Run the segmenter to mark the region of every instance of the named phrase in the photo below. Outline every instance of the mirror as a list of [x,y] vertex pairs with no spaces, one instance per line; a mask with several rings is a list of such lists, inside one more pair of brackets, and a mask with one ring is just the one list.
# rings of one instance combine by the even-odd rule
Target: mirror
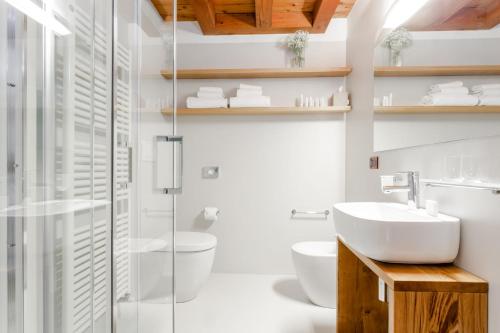
[[[374,55],[375,76],[374,95],[374,151],[382,151],[480,137],[500,135],[500,2],[495,0],[444,1],[440,0],[424,0],[414,1],[398,0],[391,8],[376,43]],[[395,22],[403,17],[410,17],[404,22]],[[413,13],[404,12],[413,9]]]

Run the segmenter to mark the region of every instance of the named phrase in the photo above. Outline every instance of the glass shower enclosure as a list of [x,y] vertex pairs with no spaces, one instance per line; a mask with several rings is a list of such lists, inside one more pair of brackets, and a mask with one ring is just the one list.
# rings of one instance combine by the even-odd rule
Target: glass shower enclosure
[[[180,185],[180,149],[183,139],[176,136],[175,120],[174,39],[175,18],[163,20],[150,1],[115,0],[115,19],[114,32],[115,54],[114,71],[115,93],[114,97],[115,113],[115,167],[114,242],[115,246],[114,257],[114,301],[115,313],[114,324],[117,333],[168,333],[174,331],[174,266],[175,196]],[[163,70],[172,75],[160,75]]]
[[[162,56],[164,68],[174,69],[174,21],[162,21],[147,0],[0,0],[0,333],[106,333],[151,332],[146,325],[157,317],[164,322],[161,332],[174,332],[174,259],[175,197],[162,188],[176,186],[179,141],[175,141],[175,80],[161,77],[158,70],[147,66],[149,56]],[[154,274],[146,270],[153,262],[163,264]],[[152,130],[147,126],[162,120],[162,127]],[[157,164],[157,147],[161,147],[161,169]],[[157,145],[158,138],[167,138],[166,145]],[[159,184],[158,175],[169,185]]]

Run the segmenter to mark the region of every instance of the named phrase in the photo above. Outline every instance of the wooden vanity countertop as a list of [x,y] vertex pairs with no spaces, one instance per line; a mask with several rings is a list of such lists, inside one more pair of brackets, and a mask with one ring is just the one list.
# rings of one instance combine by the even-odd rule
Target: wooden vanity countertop
[[483,293],[488,293],[488,283],[484,280],[472,274],[453,264],[432,264],[428,265],[414,264],[396,264],[380,262],[369,258],[359,253],[338,238],[339,246],[344,246],[348,249],[374,273],[386,283],[388,287],[396,291],[421,291],[444,292]]

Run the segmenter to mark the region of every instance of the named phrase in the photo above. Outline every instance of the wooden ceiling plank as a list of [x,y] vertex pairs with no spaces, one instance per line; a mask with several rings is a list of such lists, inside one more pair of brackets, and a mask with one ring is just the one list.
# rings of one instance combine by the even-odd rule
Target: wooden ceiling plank
[[312,13],[314,9],[314,1],[303,1],[299,0],[283,1],[277,1],[275,0],[273,3],[273,11],[276,12],[294,13],[295,12],[305,12]]
[[295,12],[291,13],[275,12],[272,18],[273,22],[272,26],[276,28],[283,28],[309,30],[312,28],[312,14],[304,12]]
[[215,30],[216,26],[216,15],[214,5],[211,0],[193,0],[193,7],[196,19],[197,19],[204,34],[213,34]]
[[[269,34],[292,33],[296,31],[298,27],[292,27],[288,24],[283,23],[279,18],[279,16],[286,13],[273,13],[273,25],[269,28],[257,28],[255,24],[255,16],[252,14],[216,14],[216,28],[212,35],[251,34]],[[311,23],[307,17],[308,13],[301,14],[302,18],[299,24],[305,27],[298,28],[308,31],[312,30]],[[289,13],[285,15],[294,14],[296,13]]]
[[316,0],[316,4],[314,8],[313,15],[313,32],[320,33],[326,31],[327,28],[331,20],[335,13],[340,2],[340,0]]
[[255,11],[255,3],[248,4],[238,3],[233,3],[231,4],[215,4],[215,10],[217,14],[239,14],[244,13],[253,14]]
[[272,25],[273,4],[273,0],[255,0],[255,16],[256,24],[257,28],[270,28]]

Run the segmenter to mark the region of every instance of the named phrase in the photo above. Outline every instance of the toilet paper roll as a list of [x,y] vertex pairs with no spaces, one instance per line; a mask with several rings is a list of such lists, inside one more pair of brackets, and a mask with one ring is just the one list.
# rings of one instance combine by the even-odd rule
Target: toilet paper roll
[[219,212],[219,209],[215,207],[205,207],[204,210],[204,219],[207,221],[214,222],[212,221],[217,221]]

